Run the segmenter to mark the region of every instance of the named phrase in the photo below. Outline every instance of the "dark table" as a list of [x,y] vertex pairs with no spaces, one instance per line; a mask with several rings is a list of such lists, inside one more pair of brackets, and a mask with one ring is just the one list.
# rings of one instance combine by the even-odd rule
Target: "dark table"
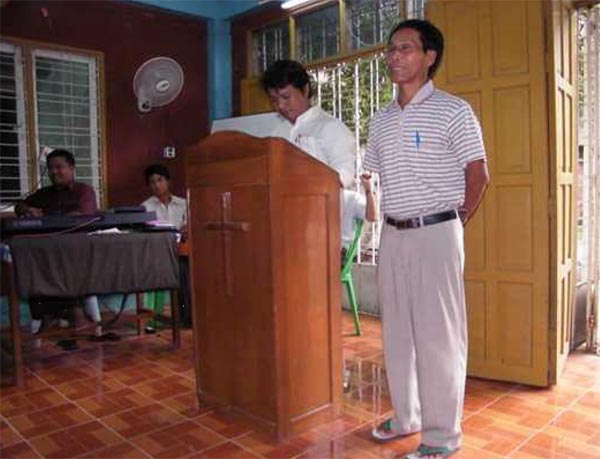
[[76,298],[101,294],[142,292],[152,290],[170,290],[172,295],[171,303],[173,335],[173,344],[177,348],[180,344],[177,292],[179,288],[179,273],[177,247],[175,236],[167,232],[150,233],[134,232],[115,234],[98,234],[76,233],[56,235],[38,235],[16,236],[7,241],[10,248],[12,263],[5,263],[8,268],[10,318],[17,386],[22,386],[24,379],[24,370],[22,356],[22,340],[19,319],[19,298],[27,298],[42,296]]

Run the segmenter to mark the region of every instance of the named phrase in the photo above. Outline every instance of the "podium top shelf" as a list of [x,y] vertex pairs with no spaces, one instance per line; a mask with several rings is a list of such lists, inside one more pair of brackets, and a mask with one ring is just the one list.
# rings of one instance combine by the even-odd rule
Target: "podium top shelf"
[[284,150],[295,150],[303,155],[304,153],[286,140],[278,137],[268,137],[262,138],[256,137],[237,131],[219,131],[205,138],[193,146],[187,149],[186,154],[186,159],[188,163],[203,163],[241,159],[251,157],[263,156]]
[[324,163],[314,158],[286,140],[278,137],[257,138],[247,134],[236,131],[220,131],[209,136],[185,151],[186,169],[186,177],[189,187],[192,183],[213,182],[214,177],[226,175],[235,181],[272,183],[285,178],[293,178],[311,181],[332,181],[339,187],[339,176],[337,172]]

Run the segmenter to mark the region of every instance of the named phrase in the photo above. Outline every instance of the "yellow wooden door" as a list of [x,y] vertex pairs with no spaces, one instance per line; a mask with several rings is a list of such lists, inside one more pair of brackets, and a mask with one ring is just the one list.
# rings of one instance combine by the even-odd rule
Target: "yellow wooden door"
[[431,0],[427,5],[427,17],[443,30],[446,41],[444,61],[435,81],[438,87],[468,100],[481,121],[491,177],[491,184],[484,201],[466,231],[466,279],[469,337],[468,373],[473,376],[544,386],[549,383],[550,315],[550,273],[549,160],[550,156],[547,107],[548,99],[546,72],[544,19],[545,9],[542,1],[457,1]]
[[577,50],[576,35],[576,13],[570,1],[563,1],[546,2],[546,28],[548,36],[547,40],[549,119],[550,145],[551,267],[550,292],[550,383],[556,383],[570,349],[572,311],[574,294],[575,270],[575,187],[577,92],[576,54]]
[[273,107],[271,105],[267,96],[262,88],[258,77],[250,77],[241,80],[241,115],[247,115],[273,111]]

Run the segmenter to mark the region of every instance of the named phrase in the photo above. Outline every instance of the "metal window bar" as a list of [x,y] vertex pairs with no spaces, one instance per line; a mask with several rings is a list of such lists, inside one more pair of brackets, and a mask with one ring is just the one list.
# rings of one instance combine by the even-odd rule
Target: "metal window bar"
[[376,45],[385,41],[390,30],[401,18],[424,18],[424,0],[345,0],[346,8],[346,16],[343,22],[348,40],[348,50],[357,50]]
[[24,94],[23,61],[21,48],[8,43],[0,43],[0,73],[1,77],[0,94],[1,101],[0,108],[0,169],[1,173],[0,188],[0,203],[3,209],[10,207],[17,200],[26,194],[29,190],[29,167],[27,155],[27,127],[25,113]]
[[[343,121],[355,134],[358,155],[356,161],[358,175],[362,170],[362,148],[366,142],[368,134],[368,122],[375,112],[396,97],[396,89],[388,79],[382,52],[352,59],[334,65],[325,64],[310,71],[316,84],[316,102],[324,110]],[[371,46],[384,42],[390,29],[398,20],[405,18],[424,18],[425,0],[346,0],[346,17],[340,20],[337,5],[300,15],[296,19],[296,39],[295,44],[297,60],[305,63],[330,57],[339,51],[340,24],[344,24],[347,31],[361,42],[361,30],[372,30],[372,36],[364,46]],[[359,262],[376,263],[381,221],[365,226],[358,253]],[[365,16],[355,16],[356,22],[355,30],[352,32],[352,15],[357,13],[353,6],[360,8]],[[378,178],[374,177],[374,189],[380,196]],[[360,188],[357,174],[356,190]]]
[[336,4],[314,11],[300,15],[295,18],[296,30],[296,41],[295,46],[297,59],[301,62],[306,63],[334,56],[338,53],[340,44],[339,11],[338,5],[334,5]]
[[252,53],[253,57],[252,74],[256,75],[265,71],[272,62],[289,57],[288,31],[289,25],[287,20],[282,22],[257,29],[252,32]]
[[[312,69],[311,73],[316,84],[317,103],[326,111],[343,121],[355,134],[357,151],[356,166],[357,173],[356,190],[360,190],[358,176],[362,171],[362,149],[366,143],[368,135],[368,123],[372,115],[384,105],[390,102],[394,94],[393,88],[385,72],[380,72],[380,63],[383,59],[383,54],[379,53],[371,56],[357,58],[333,65]],[[380,222],[376,222],[370,225],[365,225],[358,252],[358,262],[374,264],[379,244]],[[379,185],[376,176],[374,182],[374,190],[379,196]]]
[[[101,168],[99,150],[99,134],[98,69],[95,57],[38,49],[33,49],[32,54],[33,60],[35,127],[37,151],[59,148],[66,148],[73,152],[77,160],[76,168],[77,179],[90,185],[95,189],[98,201],[102,203]],[[36,164],[42,181],[48,180],[43,175],[45,167],[45,157]]]

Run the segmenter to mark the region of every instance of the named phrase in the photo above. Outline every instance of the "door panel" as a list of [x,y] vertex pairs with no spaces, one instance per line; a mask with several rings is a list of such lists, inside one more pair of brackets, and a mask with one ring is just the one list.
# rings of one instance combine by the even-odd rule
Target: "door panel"
[[574,298],[575,234],[575,200],[574,185],[575,181],[576,127],[576,101],[577,93],[575,77],[576,73],[576,13],[571,2],[564,1],[548,2],[546,6],[547,29],[549,49],[549,69],[548,76],[550,149],[552,161],[550,162],[551,234],[551,242],[552,254],[551,258],[550,363],[550,382],[555,383],[562,370],[570,348],[571,332],[571,318]]
[[255,77],[250,77],[242,80],[241,83],[241,115],[247,115],[274,111],[271,105],[267,96],[261,86],[259,78]]
[[444,31],[447,49],[435,83],[440,88],[468,100],[481,121],[491,177],[491,183],[484,201],[466,230],[466,258],[465,271],[469,328],[469,375],[544,386],[548,384],[549,356],[549,268],[550,264],[548,165],[549,158],[546,78],[544,55],[544,10],[542,1],[457,1],[433,0],[428,3],[427,17]]

